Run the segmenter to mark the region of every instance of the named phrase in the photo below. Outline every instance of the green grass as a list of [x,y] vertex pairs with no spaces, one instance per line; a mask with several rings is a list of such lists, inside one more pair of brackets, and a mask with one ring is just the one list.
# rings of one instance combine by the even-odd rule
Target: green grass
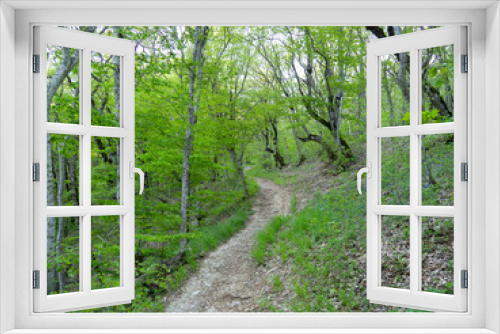
[[[364,264],[360,266],[357,260],[366,254],[366,230],[364,217],[366,198],[357,193],[355,182],[352,182],[352,175],[343,175],[341,186],[325,195],[317,195],[304,210],[286,217],[275,217],[267,227],[258,233],[253,255],[256,261],[261,264],[275,255],[285,262],[291,260],[293,271],[293,288],[297,294],[296,298],[290,301],[290,309],[299,312],[329,312],[370,311],[373,307],[366,298],[366,292],[362,280],[366,273]],[[277,291],[278,284],[273,277],[273,287]],[[273,311],[263,303],[264,310]]]
[[272,281],[273,289],[278,292],[283,290],[283,284],[279,276],[280,275],[273,275],[272,277]]
[[252,250],[252,254],[255,259],[257,263],[262,264],[265,256],[266,252],[267,245],[272,243],[277,237],[277,234],[281,229],[286,219],[285,217],[281,216],[275,216],[271,221],[264,230],[258,232],[256,238],[257,242],[255,246]]
[[[296,197],[292,198],[292,214],[284,217],[275,217],[263,230],[258,233],[252,253],[257,263],[265,265],[271,258],[277,256],[284,262],[289,262],[292,267],[292,274],[290,278],[296,297],[287,301],[287,308],[297,312],[359,312],[380,311],[380,307],[370,303],[366,297],[366,196],[358,194],[356,187],[356,171],[349,171],[340,174],[335,180],[331,191],[323,195],[317,194],[302,211],[296,213]],[[396,202],[407,195],[404,187],[409,177],[401,167],[405,162],[406,156],[397,154],[381,163],[385,175],[399,175],[390,182],[386,182],[384,194],[389,202]],[[433,158],[441,157],[440,164],[448,164],[452,156],[448,155],[449,147],[441,141],[436,143]],[[399,225],[397,235],[403,236],[409,233],[409,225]],[[271,307],[269,301],[263,300],[260,304],[263,311],[279,311]],[[437,196],[440,191],[437,187],[429,187],[425,190],[430,197]],[[418,312],[416,310],[388,307],[388,312]],[[279,173],[260,173],[272,179],[280,179]],[[446,174],[434,172],[434,176],[439,182]],[[409,149],[405,145],[396,143],[395,150]],[[272,286],[276,291],[279,283],[273,281],[277,278],[272,277]],[[445,294],[446,291],[434,290]]]
[[219,245],[227,240],[244,227],[248,217],[251,212],[251,203],[245,202],[240,207],[230,218],[223,222],[206,227],[204,227],[198,230],[200,237],[192,239],[189,243],[191,257],[195,257],[213,250]]

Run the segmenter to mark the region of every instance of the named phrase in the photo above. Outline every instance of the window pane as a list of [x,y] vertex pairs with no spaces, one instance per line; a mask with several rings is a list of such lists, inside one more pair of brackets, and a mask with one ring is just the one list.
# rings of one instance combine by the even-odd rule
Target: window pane
[[422,124],[448,122],[453,122],[454,118],[454,100],[453,96],[454,92],[454,54],[453,45],[449,45],[421,50],[422,70]]
[[454,134],[439,134],[437,135],[429,135],[421,136],[422,146],[422,205],[429,205],[450,206],[454,205]]
[[92,106],[91,125],[120,127],[120,85],[120,57],[96,52],[91,52],[91,61],[92,77],[91,81],[92,93]]
[[100,137],[92,137],[91,149],[92,163],[92,170],[91,175],[92,181],[92,186],[91,205],[120,205],[120,199],[120,138]]
[[410,125],[410,119],[409,115],[410,111],[410,59],[409,52],[403,53],[380,56],[381,64],[381,127]]
[[47,45],[47,113],[47,121],[52,122],[78,124],[80,118],[79,105],[80,87],[79,83],[80,63],[80,50],[52,45]]
[[381,286],[386,287],[410,289],[410,220],[408,216],[381,216],[381,229],[382,233],[381,242]]
[[381,185],[382,205],[410,205],[410,137],[392,137],[390,138],[381,138]]
[[47,206],[79,206],[79,136],[75,135],[51,134],[47,134]]
[[79,266],[80,252],[79,241],[80,243],[79,217],[58,217],[60,218],[49,217],[47,220],[47,294],[56,294],[79,291]]
[[453,294],[453,277],[454,271],[453,254],[454,248],[453,244],[454,238],[454,222],[453,218],[432,217],[422,217],[422,291],[442,293],[445,294]]
[[101,217],[91,217],[92,253],[91,261],[92,273],[91,290],[116,287],[120,287],[120,216],[101,216]]

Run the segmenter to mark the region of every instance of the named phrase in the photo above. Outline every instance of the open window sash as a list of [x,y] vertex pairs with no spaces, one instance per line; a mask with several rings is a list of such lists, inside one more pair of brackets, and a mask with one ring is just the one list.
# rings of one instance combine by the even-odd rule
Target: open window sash
[[[467,74],[462,72],[462,55],[467,54],[466,43],[466,28],[457,26],[434,29],[370,41],[367,48],[367,160],[371,174],[367,180],[367,297],[372,303],[426,310],[465,312],[467,308],[467,289],[461,287],[461,271],[467,269],[467,200],[467,182],[461,181],[461,163],[467,163],[466,126],[467,96],[466,92]],[[445,219],[453,218],[453,293],[448,294],[423,291],[422,284],[422,217],[439,217]],[[453,45],[453,95],[454,111],[453,119],[443,122],[422,122],[422,50],[430,48]],[[453,181],[454,185],[453,206],[442,206],[422,205],[422,138],[437,134],[454,134]],[[409,118],[400,126],[396,126],[392,123],[385,127],[382,123],[382,61],[387,59],[387,55],[395,55],[403,53],[409,56],[410,63]],[[382,285],[383,246],[382,217],[399,216],[407,218],[409,225],[409,283],[406,287]],[[409,205],[383,205],[382,173],[381,169],[382,139],[395,137],[402,138],[409,143]]]
[[[39,163],[39,182],[33,182],[34,198],[34,279],[34,312],[62,312],[128,303],[134,298],[134,190],[133,167],[134,157],[134,46],[131,41],[74,30],[41,26],[34,28],[34,55],[40,59],[33,64],[34,102],[34,163]],[[48,202],[48,176],[47,151],[54,149],[54,138],[59,138],[58,151],[70,145],[69,137],[74,139],[74,153],[66,153],[66,159],[76,159],[78,187],[74,202],[64,203]],[[93,198],[92,178],[95,173],[96,150],[93,139],[98,136],[102,139],[100,143],[108,143],[108,149],[114,152],[116,170],[115,205],[100,205]],[[100,123],[92,120],[92,98],[102,89],[112,89],[109,84],[104,88],[103,79],[117,81],[114,98],[116,111],[115,124]],[[91,269],[99,261],[106,248],[115,253],[115,269],[109,263],[104,266],[106,270],[114,270],[119,279],[106,286],[102,274]],[[54,239],[56,225],[62,231],[61,218],[74,222],[72,251],[75,264],[62,255],[70,253],[68,245],[60,238]],[[48,264],[51,257],[50,267],[59,266],[57,270],[73,265],[71,289],[59,283],[68,279],[68,273],[63,273],[55,288],[48,289]],[[56,75],[65,75],[59,87],[57,107],[54,101],[48,101],[48,84]],[[72,61],[78,61],[72,73],[57,70],[65,59],[62,54],[72,49]],[[97,222],[111,220],[104,217],[113,217],[115,224],[108,229],[100,227],[106,234],[95,236]],[[62,98],[74,81],[79,81],[72,101],[66,101]],[[92,61],[108,68],[100,71],[105,78],[97,78],[93,73]],[[75,109],[73,119],[64,119],[62,112],[71,108]],[[56,59],[49,51],[58,48],[60,57]],[[106,243],[106,238],[114,240],[114,244]],[[53,183],[60,182],[53,177]],[[113,55],[106,58],[102,55]],[[57,247],[52,244],[57,241]]]

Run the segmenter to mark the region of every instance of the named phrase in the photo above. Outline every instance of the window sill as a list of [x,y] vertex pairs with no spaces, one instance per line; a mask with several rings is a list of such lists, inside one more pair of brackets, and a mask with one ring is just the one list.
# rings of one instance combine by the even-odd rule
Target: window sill
[[11,330],[3,334],[234,334],[290,334],[378,334],[382,333],[387,334],[471,334],[493,334],[494,332],[487,329],[477,329],[238,329],[191,329],[137,329],[121,330],[117,329],[107,330],[100,330],[96,329],[90,330],[72,329],[59,329],[51,330],[47,329],[43,330],[33,329]]

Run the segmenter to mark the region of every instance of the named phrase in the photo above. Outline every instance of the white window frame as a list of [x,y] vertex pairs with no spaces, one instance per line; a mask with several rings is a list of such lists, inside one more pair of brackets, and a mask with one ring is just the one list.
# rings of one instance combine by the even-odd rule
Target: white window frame
[[[135,103],[134,94],[135,46],[132,42],[112,37],[97,35],[63,28],[36,26],[34,30],[34,52],[40,56],[39,73],[33,75],[34,103],[34,162],[40,164],[40,181],[33,184],[34,214],[34,269],[40,272],[40,280],[39,289],[34,289],[34,312],[68,311],[129,303],[135,298],[134,288],[135,274],[134,248],[135,244],[134,178],[129,177],[135,159]],[[70,124],[47,122],[47,45],[70,47],[80,52],[79,64],[80,100],[80,124]],[[47,217],[79,217],[79,291],[75,292],[47,295]],[[67,134],[79,137],[80,185],[80,206],[47,206],[47,134]],[[116,127],[94,126],[91,120],[91,52],[99,52],[120,57],[120,124]],[[120,285],[116,287],[91,290],[91,221],[93,216],[118,216],[120,256]],[[119,140],[120,160],[118,166],[120,170],[118,181],[121,193],[119,205],[91,205],[91,144],[93,136],[115,138]]]
[[[467,54],[466,45],[466,28],[462,26],[451,26],[370,41],[367,47],[367,160],[371,176],[367,181],[367,298],[373,303],[388,305],[409,307],[417,309],[464,312],[467,308],[467,290],[461,287],[461,270],[467,270],[467,238],[466,234],[467,202],[467,182],[461,181],[461,163],[467,163],[466,127],[467,103],[467,73],[461,73],[461,56]],[[454,79],[454,122],[427,124],[422,124],[421,118],[422,75],[421,50],[447,45],[453,45]],[[451,295],[421,291],[422,275],[422,240],[421,219],[425,217],[453,217],[453,227],[454,291]],[[421,135],[454,133],[453,158],[454,206],[432,206],[422,205],[422,176]],[[401,52],[410,52],[410,125],[383,127],[381,123],[381,56],[397,54]],[[407,216],[410,230],[409,241],[409,289],[381,286],[382,255],[380,251],[382,246],[382,216]],[[382,172],[381,168],[382,152],[382,139],[391,137],[407,138],[409,142],[409,162],[410,176],[409,183],[410,193],[408,205],[382,205]]]
[[[500,228],[500,172],[500,115],[500,12],[497,1],[437,1],[431,2],[395,1],[267,2],[238,1],[233,4],[212,2],[142,2],[124,1],[120,3],[109,1],[52,2],[43,1],[5,1],[0,4],[0,173],[0,295],[0,331],[16,333],[77,333],[77,329],[88,329],[87,333],[141,333],[147,330],[167,333],[210,332],[215,333],[252,332],[339,333],[350,327],[349,333],[416,333],[412,328],[419,328],[421,333],[500,333]],[[470,75],[468,76],[469,96],[468,142],[470,157],[469,205],[468,212],[470,242],[468,246],[469,264],[468,313],[404,314],[218,314],[34,314],[31,285],[32,205],[31,159],[32,155],[32,136],[31,65],[32,27],[37,24],[78,25],[104,24],[121,25],[327,25],[432,25],[463,24],[468,26],[469,36]],[[148,8],[141,11],[130,7]]]

